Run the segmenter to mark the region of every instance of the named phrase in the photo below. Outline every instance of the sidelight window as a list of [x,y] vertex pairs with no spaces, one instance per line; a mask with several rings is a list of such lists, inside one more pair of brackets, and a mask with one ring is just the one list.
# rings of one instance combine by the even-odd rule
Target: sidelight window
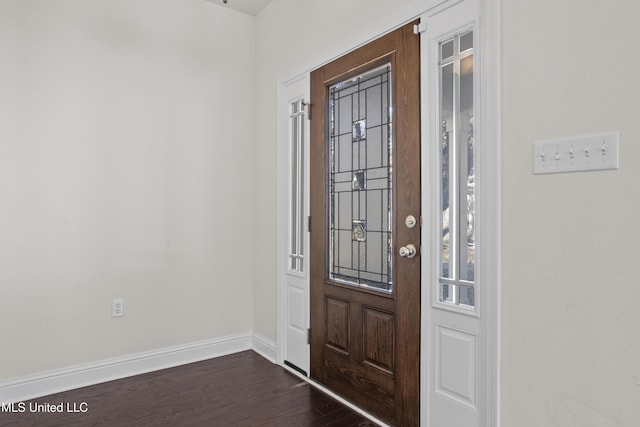
[[304,144],[305,126],[304,112],[305,102],[301,99],[290,103],[290,111],[289,120],[290,124],[289,135],[290,168],[289,179],[289,270],[299,272],[304,272],[304,162]]
[[474,55],[473,32],[467,31],[443,41],[439,44],[439,67],[440,93],[439,126],[441,162],[440,178],[441,230],[439,300],[443,302],[460,306],[475,307],[475,197],[474,80]]

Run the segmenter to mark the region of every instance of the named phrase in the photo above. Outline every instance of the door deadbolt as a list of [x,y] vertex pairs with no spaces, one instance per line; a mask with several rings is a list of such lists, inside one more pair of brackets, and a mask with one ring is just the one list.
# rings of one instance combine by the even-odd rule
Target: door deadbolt
[[412,215],[408,215],[405,220],[405,226],[410,229],[414,228],[416,226],[417,222],[416,218]]
[[416,248],[413,244],[409,244],[405,246],[404,246],[399,249],[399,256],[407,258],[414,258],[417,252]]

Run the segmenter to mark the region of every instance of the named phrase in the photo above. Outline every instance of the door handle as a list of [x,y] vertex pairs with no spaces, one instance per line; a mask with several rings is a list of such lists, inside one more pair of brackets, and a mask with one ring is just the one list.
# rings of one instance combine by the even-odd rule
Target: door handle
[[399,249],[399,256],[407,258],[414,258],[417,252],[416,248],[413,244],[409,244],[405,246],[404,246]]

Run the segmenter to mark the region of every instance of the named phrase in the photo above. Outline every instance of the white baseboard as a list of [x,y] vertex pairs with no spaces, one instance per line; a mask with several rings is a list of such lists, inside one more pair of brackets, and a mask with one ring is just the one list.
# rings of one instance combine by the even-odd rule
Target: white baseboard
[[277,348],[275,343],[265,338],[255,334],[252,337],[252,349],[266,359],[270,361],[275,364],[277,357]]
[[273,362],[275,358],[275,344],[268,340],[255,336],[250,333],[236,335],[207,340],[109,359],[62,369],[42,373],[7,382],[0,382],[0,402],[6,403],[23,401],[69,390],[127,377],[222,356],[252,349],[267,359]]

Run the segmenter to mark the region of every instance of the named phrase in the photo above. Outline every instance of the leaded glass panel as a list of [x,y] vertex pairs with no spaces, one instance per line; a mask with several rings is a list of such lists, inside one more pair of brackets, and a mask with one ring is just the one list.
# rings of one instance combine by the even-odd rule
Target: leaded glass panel
[[390,292],[392,285],[392,180],[391,65],[388,64],[338,83],[328,88],[329,128],[328,155],[329,171],[328,217],[329,245],[329,279],[345,284]]

